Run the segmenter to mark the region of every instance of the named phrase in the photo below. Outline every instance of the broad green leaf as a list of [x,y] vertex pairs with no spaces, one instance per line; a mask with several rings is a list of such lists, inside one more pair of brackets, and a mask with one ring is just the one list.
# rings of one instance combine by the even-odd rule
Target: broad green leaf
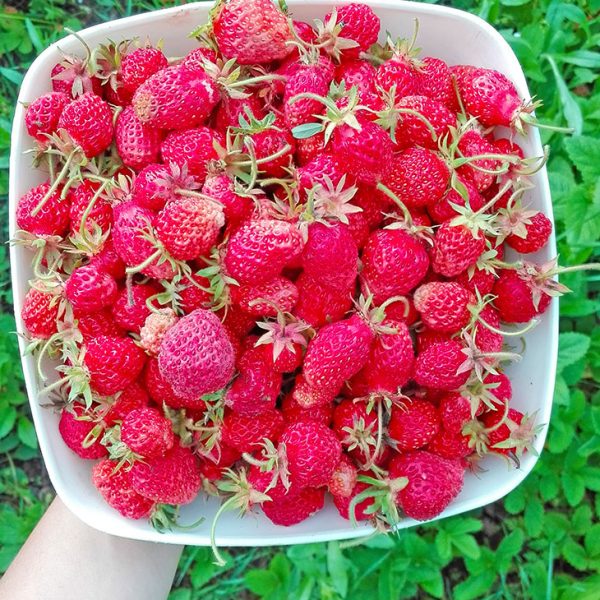
[[573,473],[566,469],[562,474],[562,485],[564,493],[568,503],[572,506],[577,506],[582,499],[585,492],[585,486],[583,477],[577,473]]
[[600,154],[600,139],[588,136],[576,136],[567,138],[563,142],[570,159],[575,167],[581,174],[585,182],[595,184],[600,174],[600,162],[596,159]]
[[544,509],[542,504],[536,500],[530,500],[525,507],[524,520],[525,527],[528,535],[532,537],[536,537],[540,535],[543,525],[543,513]]
[[562,548],[562,555],[569,564],[576,569],[582,571],[586,570],[587,566],[587,557],[584,548],[579,544],[575,542],[572,538],[568,538]]
[[471,576],[464,581],[458,584],[454,589],[454,600],[473,600],[482,598],[488,594],[493,583],[497,577],[496,573],[489,571],[485,571],[479,575]]
[[252,569],[246,573],[244,577],[245,583],[249,590],[261,597],[265,597],[271,594],[277,590],[280,583],[279,578],[269,570],[261,569]]
[[18,436],[20,441],[27,446],[31,448],[37,448],[38,444],[34,426],[30,420],[26,416],[22,416],[18,418],[17,428]]
[[590,337],[584,334],[575,332],[566,332],[559,335],[559,345],[557,369],[559,373],[567,366],[576,362],[585,356],[590,346]]
[[337,593],[343,598],[345,598],[348,590],[348,566],[347,561],[340,549],[339,542],[329,542],[328,546],[327,559],[328,571],[332,581],[333,586]]

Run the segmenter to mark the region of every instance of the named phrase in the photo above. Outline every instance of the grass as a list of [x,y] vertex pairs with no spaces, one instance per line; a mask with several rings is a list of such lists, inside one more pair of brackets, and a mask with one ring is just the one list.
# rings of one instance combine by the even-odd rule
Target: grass
[[[600,589],[600,332],[598,325],[600,277],[579,273],[563,277],[574,293],[561,302],[560,356],[553,415],[545,451],[533,472],[522,485],[503,500],[481,510],[403,532],[399,537],[375,538],[359,546],[347,548],[337,542],[290,547],[231,550],[224,569],[213,566],[207,548],[186,548],[181,561],[170,600],[253,598],[292,600],[381,598],[522,599],[593,600]],[[577,132],[569,138],[543,134],[552,151],[549,167],[562,265],[575,264],[600,258],[600,103],[599,0],[457,0],[451,4],[484,17],[497,27],[513,47],[526,71],[532,91],[546,102],[537,115],[545,122],[567,124]],[[6,248],[0,248],[0,571],[4,571],[53,496],[39,453],[22,385],[11,304]],[[164,6],[169,2],[99,0],[86,6],[67,0],[10,0],[0,8],[0,201],[6,205],[9,140],[12,113],[22,76],[37,53],[63,34],[63,27],[78,29],[91,24]],[[6,235],[6,208],[0,212],[0,226]]]

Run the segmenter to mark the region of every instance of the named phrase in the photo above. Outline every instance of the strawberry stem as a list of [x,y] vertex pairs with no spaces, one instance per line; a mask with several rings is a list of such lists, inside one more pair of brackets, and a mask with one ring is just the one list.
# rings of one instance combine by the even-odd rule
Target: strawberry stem
[[127,268],[125,273],[132,275],[138,273],[142,271],[149,266],[162,255],[163,250],[159,248],[148,257],[141,263],[136,266]]
[[37,215],[67,175],[69,169],[76,152],[80,148],[76,148],[69,154],[62,169],[42,199],[36,207],[32,211],[30,216],[34,217]]

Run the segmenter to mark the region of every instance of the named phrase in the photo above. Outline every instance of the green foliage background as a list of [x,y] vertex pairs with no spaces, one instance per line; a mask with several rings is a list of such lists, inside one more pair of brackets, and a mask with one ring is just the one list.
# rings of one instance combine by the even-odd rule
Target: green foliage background
[[[577,273],[562,278],[575,292],[561,302],[561,329],[559,367],[553,416],[545,452],[527,481],[501,502],[477,511],[403,532],[398,538],[380,537],[350,549],[336,542],[283,548],[231,550],[226,568],[214,567],[207,548],[186,548],[170,598],[176,600],[261,597],[269,600],[443,598],[462,600],[490,598],[589,600],[600,598],[600,378],[599,275]],[[600,0],[458,0],[446,3],[482,16],[496,26],[512,45],[526,71],[532,91],[546,102],[538,114],[543,121],[571,125],[577,134],[567,138],[544,135],[552,150],[549,167],[562,265],[598,260],[600,253],[600,113]],[[0,247],[0,571],[4,571],[53,496],[41,460],[22,385],[14,327],[6,248]],[[158,0],[137,1],[99,0],[82,5],[70,0],[5,0],[0,6],[0,203],[0,224],[6,236],[8,163],[11,120],[19,84],[32,59],[49,43],[62,36],[64,26],[77,30],[91,24],[172,4]]]

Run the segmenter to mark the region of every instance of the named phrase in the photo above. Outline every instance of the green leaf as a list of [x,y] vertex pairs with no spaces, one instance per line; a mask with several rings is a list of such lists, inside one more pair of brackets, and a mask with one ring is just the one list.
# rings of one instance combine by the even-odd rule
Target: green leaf
[[298,125],[292,129],[292,134],[294,138],[299,139],[306,139],[311,137],[323,131],[324,128],[322,123],[305,123],[307,124]]
[[589,336],[581,333],[573,332],[560,333],[559,340],[559,345],[557,369],[559,373],[567,366],[572,364],[583,358],[586,354],[590,346],[591,341]]
[[327,563],[329,574],[330,574],[333,586],[337,593],[343,598],[345,598],[348,590],[348,579],[347,562],[340,549],[339,542],[328,542]]
[[580,172],[583,178],[586,183],[595,183],[600,175],[600,163],[597,159],[600,154],[600,139],[595,138],[588,136],[578,136],[574,137],[565,138],[563,142],[568,155],[576,169]]
[[17,429],[18,436],[20,441],[25,445],[31,448],[37,448],[38,446],[37,438],[35,433],[35,429],[32,423],[28,418],[24,416],[20,416],[18,420]]
[[481,552],[476,539],[471,535],[466,534],[452,538],[453,543],[460,551],[463,555],[469,558],[473,559],[477,559],[481,556]]
[[169,593],[168,600],[192,600],[192,593],[191,589],[187,588],[180,588],[176,590],[173,590]]
[[536,537],[540,535],[543,525],[543,505],[538,501],[534,500],[530,500],[525,507],[524,520],[525,527],[529,536]]
[[476,576],[471,576],[464,581],[455,586],[453,600],[473,600],[483,598],[489,591],[497,576],[493,571],[485,571]]
[[6,404],[0,407],[0,438],[2,438],[9,434],[13,428],[17,417],[17,413],[16,409],[12,406]]
[[278,589],[279,583],[279,579],[275,574],[268,570],[260,569],[252,569],[245,574],[244,581],[249,590],[261,597],[265,597],[273,593]]
[[592,557],[596,557],[600,556],[600,523],[596,523],[589,529],[585,535],[584,542],[585,548],[588,555]]
[[572,538],[568,538],[562,548],[562,554],[566,561],[573,567],[578,570],[583,571],[587,569],[587,557],[584,549],[581,545],[576,543]]
[[210,553],[209,549],[201,548],[199,553],[195,557],[194,562],[194,566],[190,574],[190,578],[193,588],[200,588],[213,578],[217,574],[218,569],[211,559]]
[[577,473],[573,473],[568,470],[564,470],[561,477],[563,490],[568,503],[572,506],[577,506],[581,501],[585,493],[585,487],[583,477]]

